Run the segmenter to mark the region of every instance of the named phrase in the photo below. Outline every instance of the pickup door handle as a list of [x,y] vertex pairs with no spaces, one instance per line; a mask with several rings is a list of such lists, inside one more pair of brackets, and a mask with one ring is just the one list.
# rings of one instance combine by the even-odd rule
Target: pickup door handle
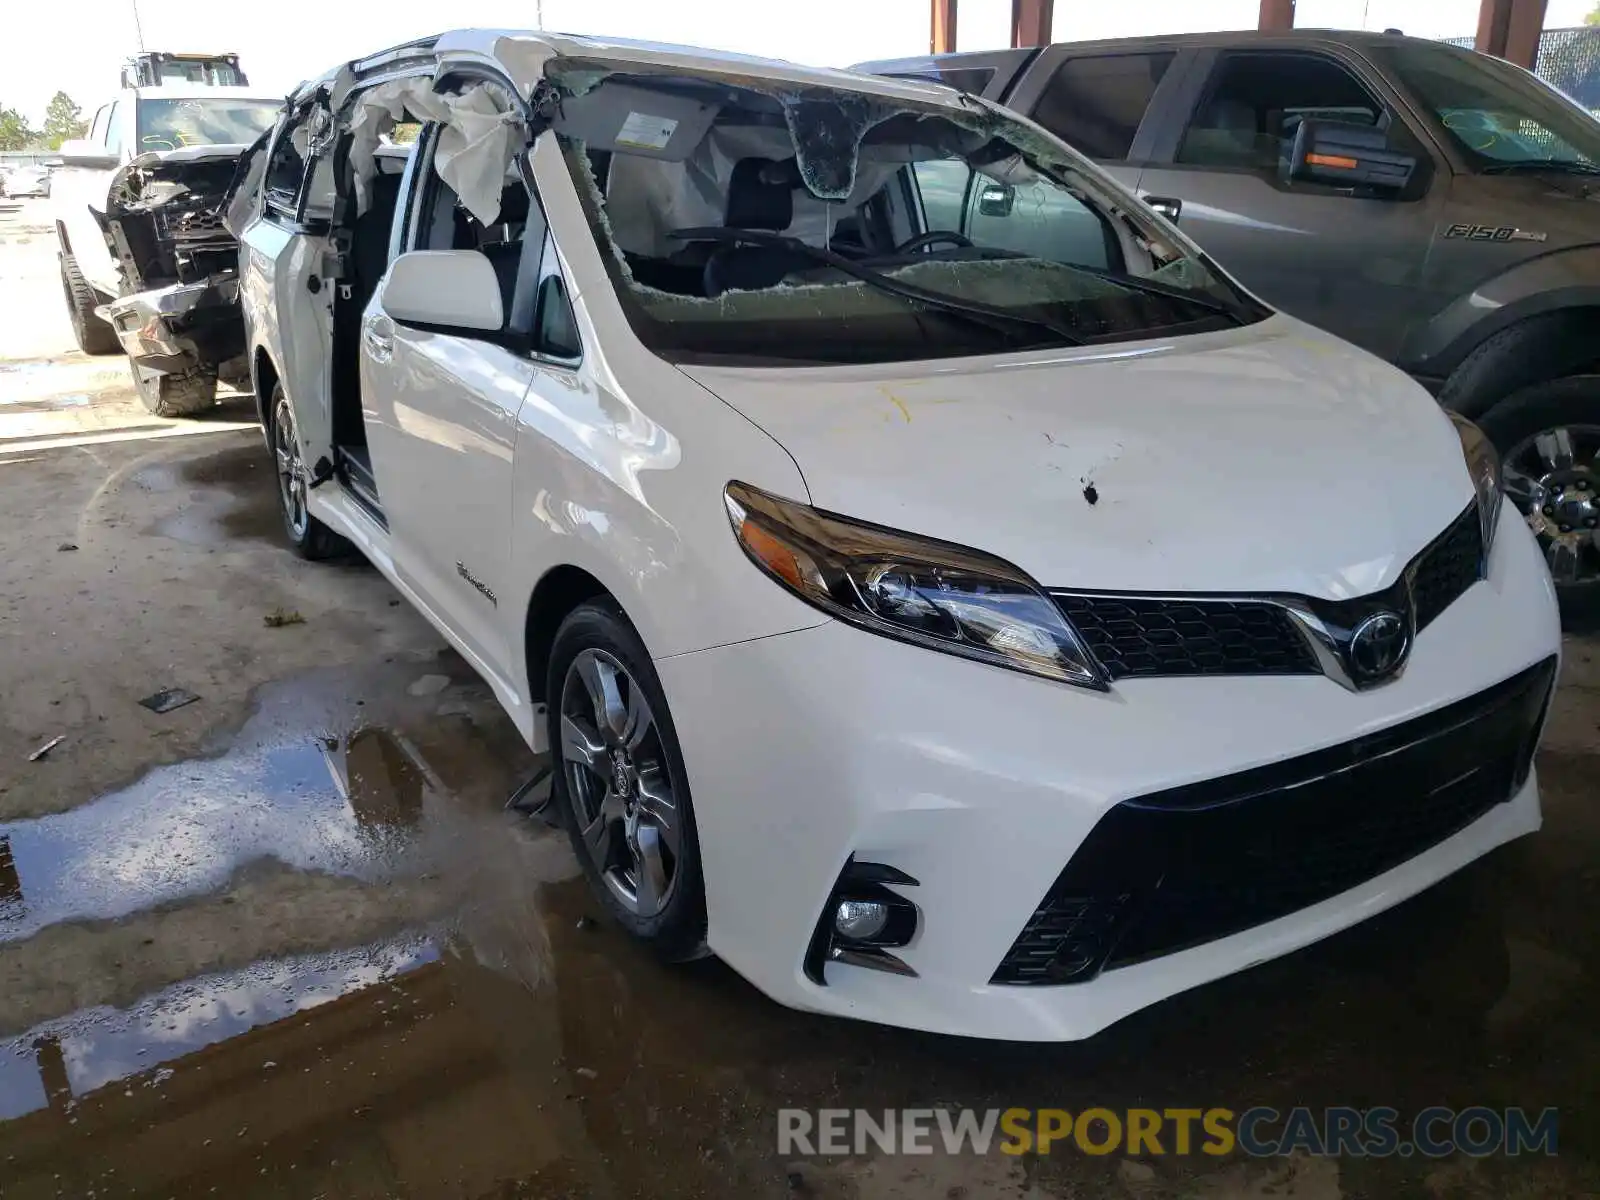
[[393,355],[393,323],[386,317],[379,315],[366,320],[363,329],[363,341],[371,357],[378,362],[388,362]]
[[1181,198],[1146,194],[1142,197],[1146,204],[1170,221],[1175,223],[1179,220],[1183,203]]

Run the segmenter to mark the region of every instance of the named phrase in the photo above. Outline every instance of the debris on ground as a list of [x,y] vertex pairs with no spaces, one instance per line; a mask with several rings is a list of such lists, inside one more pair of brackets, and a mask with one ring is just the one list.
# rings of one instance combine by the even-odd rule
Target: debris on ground
[[577,1067],[576,1074],[587,1079],[596,1079],[598,1076],[598,1072],[592,1068],[584,1067]]
[[1099,494],[1097,489],[1094,484],[1091,482],[1085,484],[1082,494],[1087,503],[1092,506],[1097,504],[1099,499]]
[[171,688],[159,691],[138,701],[140,705],[157,714],[163,714],[199,700],[201,698],[196,694],[181,688]]
[[595,927],[596,923],[592,917],[585,915],[579,917],[575,926],[577,930],[587,930]]
[[77,551],[79,548],[78,544],[69,541],[60,543],[57,548],[58,552],[64,552]]
[[278,607],[263,616],[264,625],[270,628],[279,628],[287,626],[305,624],[305,619],[299,611]]
[[57,746],[65,740],[65,735],[58,735],[39,747],[27,757],[30,762],[42,760]]
[[449,686],[450,680],[448,676],[436,674],[428,674],[420,677],[411,683],[407,688],[408,694],[418,697],[430,696],[439,693]]

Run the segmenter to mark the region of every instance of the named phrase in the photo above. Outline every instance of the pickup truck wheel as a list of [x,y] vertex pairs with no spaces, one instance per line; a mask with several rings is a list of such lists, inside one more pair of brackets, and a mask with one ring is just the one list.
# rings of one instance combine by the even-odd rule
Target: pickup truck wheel
[[561,624],[552,643],[547,679],[547,728],[554,761],[553,796],[594,894],[619,924],[669,962],[703,956],[706,918],[697,834],[687,777],[667,702],[645,646],[619,609],[609,602],[589,602],[574,609]]
[[1507,496],[1523,512],[1544,551],[1556,585],[1565,627],[1574,629],[1600,626],[1600,375],[1578,375],[1536,384],[1505,398],[1483,414],[1478,423],[1501,452]]
[[343,556],[350,550],[350,543],[308,512],[308,476],[299,447],[293,409],[281,385],[276,384],[272,394],[272,418],[268,433],[275,460],[279,505],[286,533],[293,549],[302,557],[312,562]]
[[92,355],[105,355],[120,352],[121,346],[111,326],[94,313],[100,299],[95,291],[84,278],[71,253],[63,252],[59,256],[61,281],[76,342],[84,353]]
[[216,375],[202,371],[194,371],[181,375],[150,371],[130,362],[135,385],[141,399],[148,411],[163,418],[178,418],[196,415],[214,407],[218,383]]

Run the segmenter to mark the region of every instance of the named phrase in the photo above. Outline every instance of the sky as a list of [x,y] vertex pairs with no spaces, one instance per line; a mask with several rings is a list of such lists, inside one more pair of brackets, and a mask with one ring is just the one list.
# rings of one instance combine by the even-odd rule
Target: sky
[[[533,28],[540,22],[554,30],[678,42],[836,67],[875,58],[927,53],[929,0],[624,0],[290,0],[274,5],[203,0],[8,0],[0,25],[0,104],[19,108],[38,125],[50,97],[61,88],[89,113],[117,88],[121,59],[136,50],[135,1],[147,48],[170,50],[237,51],[253,85],[275,97],[335,63],[447,27]],[[1254,27],[1259,0],[1056,0],[1053,36],[1056,41]],[[1299,0],[1299,27],[1396,28],[1427,38],[1473,34],[1479,0]],[[1010,0],[959,0],[958,49],[990,49],[1008,44]],[[1596,0],[1548,0],[1547,28],[1578,25]]]

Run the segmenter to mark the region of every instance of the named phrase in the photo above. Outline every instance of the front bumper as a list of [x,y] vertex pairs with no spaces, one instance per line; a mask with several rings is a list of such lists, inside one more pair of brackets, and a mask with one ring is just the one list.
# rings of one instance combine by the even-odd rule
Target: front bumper
[[238,357],[244,350],[244,334],[236,277],[214,277],[203,282],[175,284],[122,297],[103,306],[96,312],[111,325],[129,359],[144,368],[165,373],[181,373],[202,367],[212,367]]
[[[1481,693],[1558,653],[1559,628],[1552,588],[1530,535],[1509,508],[1498,534],[1488,579],[1470,588],[1419,636],[1404,674],[1382,687],[1355,693],[1322,676],[1134,678],[1100,694],[974,664],[834,624],[658,661],[693,790],[706,883],[709,945],[772,998],[795,1007],[945,1033],[1022,1040],[1084,1038],[1143,1006],[1313,942],[1401,901],[1540,823],[1536,778],[1530,774],[1514,795],[1418,854],[1317,903],[1186,949],[1103,970],[1085,981],[1054,986],[1014,986],[991,981],[1069,860],[1111,810],[1123,802],[1352,742]],[[919,886],[895,888],[922,910],[919,933],[899,955],[916,978],[833,963],[822,987],[804,975],[804,954],[840,868],[850,856],[905,871]]]

